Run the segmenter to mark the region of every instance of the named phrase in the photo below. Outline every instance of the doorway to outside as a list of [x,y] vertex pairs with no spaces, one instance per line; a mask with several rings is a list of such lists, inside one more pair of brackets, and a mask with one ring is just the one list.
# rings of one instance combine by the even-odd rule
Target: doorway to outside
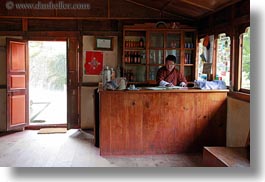
[[67,122],[67,59],[67,45],[66,41],[28,41],[29,53],[29,121],[29,125],[43,125],[66,124]]

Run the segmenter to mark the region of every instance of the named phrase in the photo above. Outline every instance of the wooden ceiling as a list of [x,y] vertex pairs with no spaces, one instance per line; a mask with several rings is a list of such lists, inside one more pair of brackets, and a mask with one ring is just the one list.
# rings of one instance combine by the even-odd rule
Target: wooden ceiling
[[166,15],[170,15],[173,17],[177,17],[186,19],[190,19],[194,20],[198,19],[215,12],[230,5],[234,4],[242,0],[124,0],[126,1],[132,4],[133,4],[144,7],[151,10],[156,10],[160,12],[162,17]]
[[1,3],[0,8],[0,18],[9,18],[50,19],[84,19],[95,20],[99,19],[104,20],[112,20],[135,19],[141,20],[152,19],[169,19],[180,20],[195,21],[205,16],[215,12],[230,5],[234,4],[240,1],[246,1],[244,0],[74,0],[43,0],[37,1],[43,3],[61,3],[59,2],[68,3],[85,3],[90,4],[90,9],[82,10],[77,10],[73,9],[69,10],[55,9],[46,10],[42,9],[17,9],[14,5],[12,9],[5,4],[12,2],[13,4],[20,3],[36,3],[36,0],[26,0],[28,1],[14,0],[10,1],[6,0],[6,2]]

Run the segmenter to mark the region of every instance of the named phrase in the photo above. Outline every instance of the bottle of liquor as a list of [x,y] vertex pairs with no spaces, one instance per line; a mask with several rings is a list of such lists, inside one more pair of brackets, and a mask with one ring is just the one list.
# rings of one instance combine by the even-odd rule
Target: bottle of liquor
[[134,63],[137,64],[138,62],[138,56],[136,50],[134,53]]
[[142,48],[144,47],[144,42],[143,38],[140,38],[139,43],[139,47]]
[[137,52],[137,63],[140,64],[141,64],[141,57],[140,52]]

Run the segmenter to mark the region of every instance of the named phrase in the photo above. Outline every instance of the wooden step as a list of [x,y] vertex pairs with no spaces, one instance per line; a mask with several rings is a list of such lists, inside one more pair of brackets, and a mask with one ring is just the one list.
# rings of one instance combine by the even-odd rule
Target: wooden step
[[249,152],[249,148],[245,147],[204,147],[203,152],[203,165],[206,167],[250,167]]

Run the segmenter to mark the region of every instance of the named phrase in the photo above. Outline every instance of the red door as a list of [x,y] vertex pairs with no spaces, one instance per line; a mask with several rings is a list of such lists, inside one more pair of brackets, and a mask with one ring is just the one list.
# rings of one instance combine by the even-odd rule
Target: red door
[[29,122],[28,115],[28,69],[27,42],[22,40],[18,40],[8,39],[7,42],[7,130],[20,130],[24,128]]

